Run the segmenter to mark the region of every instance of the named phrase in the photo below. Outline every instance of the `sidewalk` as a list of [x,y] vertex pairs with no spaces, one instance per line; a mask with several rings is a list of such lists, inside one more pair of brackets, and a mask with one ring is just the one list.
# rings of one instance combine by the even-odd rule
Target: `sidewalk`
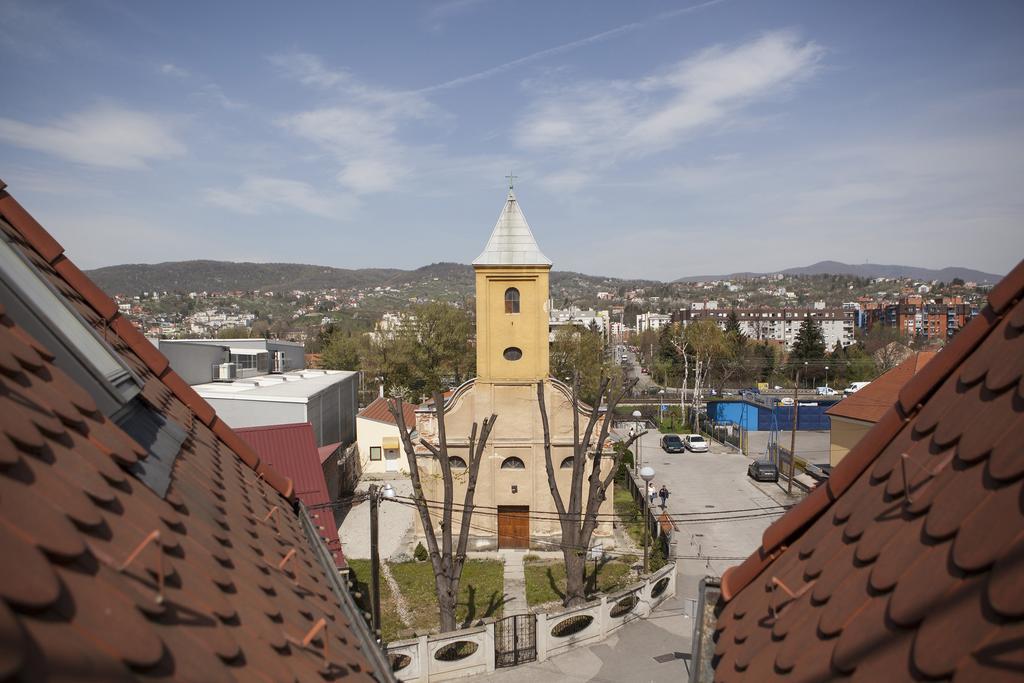
[[[401,554],[411,554],[410,543],[417,513],[414,507],[386,500],[382,500],[378,509],[379,537],[379,552],[381,560],[387,560]],[[369,526],[370,504],[368,500],[356,504],[350,509],[339,529],[339,535],[345,557],[355,559],[370,559]],[[411,496],[413,491],[411,481],[407,479],[389,480],[399,496]],[[362,481],[357,489],[357,493],[366,493],[370,484],[379,482]]]
[[503,608],[504,616],[527,613],[529,609],[526,597],[525,571],[524,564],[526,550],[499,550],[498,554],[504,563],[504,584],[503,588],[505,601]]

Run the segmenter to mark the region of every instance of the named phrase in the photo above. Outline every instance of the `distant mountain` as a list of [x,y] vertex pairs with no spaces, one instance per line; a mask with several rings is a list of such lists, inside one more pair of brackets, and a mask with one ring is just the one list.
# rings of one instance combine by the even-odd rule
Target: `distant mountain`
[[[451,290],[471,295],[474,284],[472,265],[442,262],[410,270],[382,268],[349,269],[303,264],[279,263],[256,263],[195,260],[152,264],[129,264],[106,267],[88,271],[89,276],[107,293],[135,295],[147,291],[189,292],[210,291],[240,291],[265,290],[278,291],[365,288],[424,284],[436,281],[450,286]],[[786,275],[836,274],[863,277],[905,277],[927,281],[936,280],[948,282],[958,277],[966,281],[995,284],[1002,276],[963,268],[926,269],[906,266],[869,264],[853,265],[830,261],[824,261],[810,266],[777,271]],[[551,271],[552,296],[559,291],[571,293],[605,291],[662,285],[659,281],[594,276],[568,271]],[[689,276],[674,282],[751,278],[771,274],[745,272],[726,275]]]
[[[451,285],[453,289],[471,293],[475,281],[471,265],[447,262],[435,263],[412,270],[390,269],[346,269],[303,264],[230,262],[195,260],[152,264],[129,264],[105,267],[88,271],[88,275],[107,293],[135,295],[147,291],[189,292],[210,291],[250,291],[258,289],[276,291],[339,289],[412,285],[437,281]],[[551,286],[565,288],[614,289],[620,286],[636,287],[658,283],[647,280],[627,280],[586,275],[567,271],[553,271],[551,275]]]
[[907,278],[924,281],[936,281],[949,282],[955,278],[985,284],[996,284],[1003,276],[961,267],[950,267],[935,269],[898,265],[868,264],[847,264],[835,261],[822,261],[812,265],[762,273],[744,272],[720,275],[689,276],[677,279],[676,282],[690,282],[721,279],[737,279],[759,277],[776,273],[787,275],[820,275],[824,274],[845,275],[867,278]]

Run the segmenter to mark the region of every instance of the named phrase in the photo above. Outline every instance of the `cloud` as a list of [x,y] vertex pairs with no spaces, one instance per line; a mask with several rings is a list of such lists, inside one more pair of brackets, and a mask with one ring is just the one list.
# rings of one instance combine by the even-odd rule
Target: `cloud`
[[[538,51],[516,59],[463,76],[424,88],[418,92],[427,92],[453,88],[492,77],[524,65],[538,61],[641,29],[652,24],[659,23],[680,15],[691,13],[720,3],[726,0],[709,0],[698,4],[661,13],[642,21],[631,22],[572,41]],[[461,12],[480,3],[476,0],[455,0],[435,7],[434,12],[441,16],[439,11],[447,9],[447,13]],[[436,31],[441,26],[438,21],[431,28]]]
[[271,211],[296,210],[325,218],[340,219],[345,217],[355,208],[355,201],[350,197],[341,195],[331,196],[318,192],[313,186],[301,181],[264,176],[250,176],[243,181],[238,188],[231,190],[220,188],[207,189],[203,194],[208,203],[242,214],[255,215]]
[[131,169],[144,168],[149,161],[162,160],[183,156],[186,151],[185,145],[175,138],[168,123],[161,117],[108,104],[104,104],[74,114],[70,114],[50,125],[35,125],[0,117],[0,140],[15,146],[41,152],[67,160],[98,167]]
[[186,69],[179,67],[172,63],[165,63],[158,68],[161,74],[178,78],[187,78],[191,75]]
[[361,194],[387,191],[394,188],[400,179],[410,174],[413,161],[430,153],[429,147],[406,145],[398,134],[404,125],[424,120],[443,121],[447,116],[420,94],[371,85],[359,81],[348,70],[327,68],[318,57],[303,53],[272,56],[271,61],[286,76],[304,85],[337,94],[338,104],[300,112],[281,117],[278,122],[286,131],[315,145],[335,159],[341,168],[336,177],[339,183],[350,192]]
[[541,94],[517,128],[517,142],[527,149],[566,152],[583,159],[612,159],[619,155],[642,156],[672,148],[697,131],[726,121],[742,109],[761,99],[767,99],[808,78],[816,72],[824,51],[817,43],[802,40],[792,31],[774,31],[737,47],[714,46],[659,73],[632,81],[591,82]]

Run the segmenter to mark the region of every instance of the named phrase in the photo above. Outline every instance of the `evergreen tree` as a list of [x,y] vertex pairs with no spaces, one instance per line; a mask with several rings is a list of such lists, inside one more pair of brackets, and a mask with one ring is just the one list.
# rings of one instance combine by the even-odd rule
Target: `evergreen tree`
[[798,369],[805,373],[805,377],[817,377],[823,373],[824,361],[826,350],[826,345],[821,327],[818,322],[809,318],[804,320],[799,329],[790,354],[790,365],[792,369]]

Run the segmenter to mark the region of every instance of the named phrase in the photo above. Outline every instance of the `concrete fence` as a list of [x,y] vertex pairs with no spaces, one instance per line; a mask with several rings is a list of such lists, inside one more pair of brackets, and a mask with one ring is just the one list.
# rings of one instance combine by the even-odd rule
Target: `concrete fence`
[[[536,661],[542,661],[575,648],[601,641],[633,621],[645,618],[662,602],[676,594],[675,563],[669,563],[645,579],[618,592],[604,596],[580,606],[536,613]],[[495,671],[495,620],[489,619],[479,626],[449,633],[422,636],[388,644],[386,651],[397,678],[406,683],[424,683],[448,680]]]

